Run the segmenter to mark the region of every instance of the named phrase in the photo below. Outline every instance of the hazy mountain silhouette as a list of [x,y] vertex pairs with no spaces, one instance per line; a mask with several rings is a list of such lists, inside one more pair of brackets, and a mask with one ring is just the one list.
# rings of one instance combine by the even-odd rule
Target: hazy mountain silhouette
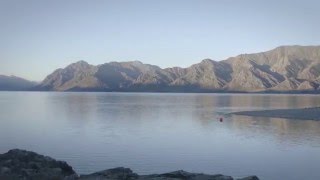
[[17,91],[28,90],[33,87],[38,83],[30,81],[29,81],[25,79],[18,77],[14,76],[10,76],[0,75],[0,91]]

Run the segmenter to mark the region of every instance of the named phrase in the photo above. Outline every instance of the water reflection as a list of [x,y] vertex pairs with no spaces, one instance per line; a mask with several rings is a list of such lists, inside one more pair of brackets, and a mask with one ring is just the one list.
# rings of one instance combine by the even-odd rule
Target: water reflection
[[[86,93],[81,94],[73,93],[65,93],[63,94],[55,94],[51,96],[47,96],[47,102],[50,106],[48,107],[56,117],[64,118],[77,126],[81,123],[84,127],[88,122],[93,121],[98,122],[102,129],[106,128],[114,123],[119,125],[124,124],[130,124],[135,127],[156,123],[158,121],[172,121],[175,123],[182,123],[189,120],[200,125],[203,128],[221,128],[219,118],[224,116],[225,113],[242,110],[263,109],[289,108],[304,107],[320,106],[319,96],[274,95],[243,95],[239,94],[233,95],[225,94],[221,95],[203,94],[194,95],[190,94],[184,95],[179,94],[175,95],[171,94],[167,96],[162,94],[148,94],[96,93],[98,94]],[[245,136],[271,136],[281,142],[289,142],[301,144],[308,143],[316,146],[320,144],[320,123],[316,121],[306,121],[244,116],[226,116],[223,124],[223,128],[228,128],[230,132],[235,132]]]
[[241,132],[242,135],[244,131],[245,132],[252,135],[252,137],[259,136],[271,136],[275,139],[280,143],[287,143],[288,145],[303,144],[307,144],[313,146],[320,146],[320,123],[316,121],[306,120],[303,121],[299,120],[291,120],[276,118],[253,117],[245,116],[232,116],[230,119],[230,125],[233,131]]
[[[265,179],[276,179],[280,177],[287,179],[300,179],[307,176],[315,180],[319,173],[311,168],[298,169],[298,164],[310,164],[316,167],[320,162],[320,122],[239,116],[225,116],[224,114],[235,111],[246,110],[320,106],[320,97],[309,95],[261,95],[239,94],[167,94],[135,93],[11,93],[0,93],[0,152],[6,151],[10,148],[24,148],[65,160],[74,166],[78,172],[85,173],[118,166],[127,166],[139,173],[156,173],[180,169],[209,173],[222,173],[237,176],[245,176],[251,174],[256,174]],[[224,122],[219,121],[219,117],[224,117]],[[282,176],[275,176],[276,171]]]

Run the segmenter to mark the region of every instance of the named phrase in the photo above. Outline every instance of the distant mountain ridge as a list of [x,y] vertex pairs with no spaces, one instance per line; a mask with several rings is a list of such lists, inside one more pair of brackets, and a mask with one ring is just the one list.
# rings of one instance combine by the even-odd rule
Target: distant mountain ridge
[[0,91],[21,91],[28,90],[34,87],[38,83],[34,82],[15,76],[10,76],[0,75]]
[[273,91],[320,91],[320,46],[281,46],[269,51],[251,54],[243,54],[220,61],[206,59],[198,63],[186,68],[175,67],[163,69],[157,66],[142,63],[138,61],[124,62],[111,62],[95,66],[91,65],[84,61],[79,61],[68,66],[62,69],[58,69],[44,79],[34,90],[65,91],[143,91],[176,92],[204,92],[233,91],[250,92]]

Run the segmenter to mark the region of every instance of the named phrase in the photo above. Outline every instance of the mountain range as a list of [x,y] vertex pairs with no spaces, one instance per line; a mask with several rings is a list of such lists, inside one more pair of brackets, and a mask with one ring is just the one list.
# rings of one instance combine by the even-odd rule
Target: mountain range
[[31,88],[32,90],[53,91],[109,91],[176,92],[278,92],[320,92],[320,46],[281,46],[269,51],[251,54],[243,54],[220,61],[216,61],[209,59],[205,59],[198,63],[186,68],[176,67],[163,69],[157,66],[142,63],[138,61],[124,62],[111,62],[95,66],[91,65],[84,61],[79,61],[62,68],[56,70],[45,78],[41,83]]

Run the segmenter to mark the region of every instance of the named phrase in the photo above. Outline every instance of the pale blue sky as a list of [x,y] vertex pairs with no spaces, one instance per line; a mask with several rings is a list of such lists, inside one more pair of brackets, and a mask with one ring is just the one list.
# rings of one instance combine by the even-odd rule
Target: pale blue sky
[[94,65],[112,61],[126,61],[137,60],[162,67],[180,66],[187,67],[206,58],[221,60],[243,53],[251,53],[269,50],[281,45],[320,45],[320,3],[316,0],[302,0],[298,1],[290,0],[189,0],[89,0],[0,0],[0,74],[21,76],[31,80],[40,80],[57,68],[62,67],[79,60],[84,60]]

